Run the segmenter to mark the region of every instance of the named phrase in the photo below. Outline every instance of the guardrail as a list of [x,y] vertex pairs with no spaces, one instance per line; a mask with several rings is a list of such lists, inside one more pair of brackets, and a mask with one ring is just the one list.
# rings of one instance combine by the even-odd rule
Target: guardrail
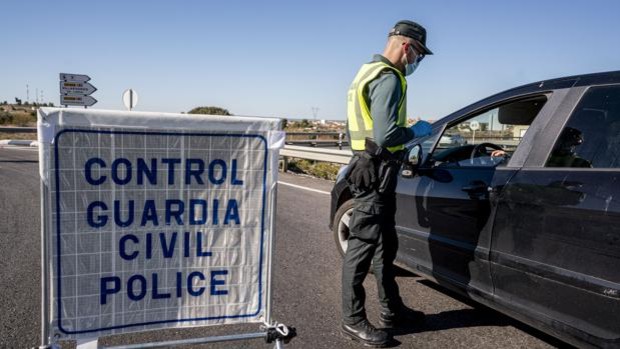
[[341,151],[343,146],[348,146],[349,144],[345,133],[341,132],[287,132],[286,144],[295,145],[303,145],[312,147],[331,146],[337,146]]
[[[289,158],[296,158],[309,160],[320,161],[342,164],[348,164],[353,152],[349,150],[344,150],[326,149],[291,145],[287,144],[280,152],[280,156],[284,159],[285,165],[285,169]],[[37,129],[33,127],[0,127],[0,132],[13,133],[36,133]],[[293,135],[304,135],[308,136],[308,134],[298,133],[293,133]],[[331,133],[330,135],[339,135],[339,133]],[[320,133],[314,133],[313,135],[317,135]],[[324,135],[327,133],[322,133],[319,135]],[[342,136],[340,136],[340,140],[342,141]]]
[[299,146],[286,145],[280,152],[280,156],[284,158],[285,162],[285,169],[286,167],[286,163],[289,157],[295,158],[336,163],[341,164],[348,164],[352,155],[351,150],[341,150],[323,149]]
[[37,132],[37,128],[33,127],[0,127],[0,132],[7,133],[35,133]]
[[286,140],[286,144],[291,145],[301,145],[309,147],[333,147],[335,146],[342,150],[343,146],[347,147],[350,143],[346,140],[318,140],[309,139],[305,140]]
[[287,137],[292,138],[299,136],[315,139],[328,138],[337,138],[342,137],[340,136],[344,134],[341,132],[287,132]]

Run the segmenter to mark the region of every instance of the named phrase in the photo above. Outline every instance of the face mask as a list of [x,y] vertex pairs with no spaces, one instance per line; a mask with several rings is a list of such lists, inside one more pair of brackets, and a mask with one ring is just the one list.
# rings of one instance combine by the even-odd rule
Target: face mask
[[[405,76],[408,76],[412,74],[417,68],[424,57],[424,55],[418,54],[417,53],[416,57],[412,63],[409,63],[407,58],[407,54],[405,54],[403,60],[403,64],[405,67]],[[413,50],[411,46],[409,47]]]
[[408,76],[412,74],[417,68],[419,64],[419,61],[417,60],[410,64],[407,64],[406,67],[405,75]]

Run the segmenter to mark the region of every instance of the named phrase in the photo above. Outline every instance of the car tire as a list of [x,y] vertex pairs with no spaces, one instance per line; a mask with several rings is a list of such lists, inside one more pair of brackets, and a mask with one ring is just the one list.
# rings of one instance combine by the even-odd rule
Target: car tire
[[349,233],[349,222],[353,208],[353,198],[346,201],[339,207],[334,216],[334,222],[332,230],[336,244],[337,248],[342,257],[345,254],[348,241]]

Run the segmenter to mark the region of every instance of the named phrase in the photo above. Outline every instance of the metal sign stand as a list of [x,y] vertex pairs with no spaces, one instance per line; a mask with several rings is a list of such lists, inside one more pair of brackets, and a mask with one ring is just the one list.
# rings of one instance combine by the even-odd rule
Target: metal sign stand
[[41,217],[41,344],[38,349],[54,349],[58,348],[54,344],[48,345],[50,341],[48,330],[49,317],[49,297],[49,280],[48,249],[49,245],[47,232],[50,231],[48,226],[51,222],[46,219],[47,214],[49,210],[48,201],[46,200],[48,193],[48,189],[43,180],[41,178],[40,187]]
[[[118,349],[130,349],[153,348],[160,348],[177,346],[195,344],[204,344],[211,343],[256,339],[263,339],[268,343],[275,343],[274,348],[279,349],[284,347],[284,344],[289,342],[296,334],[295,329],[280,324],[276,326],[265,328],[265,332],[249,333],[222,336],[218,336],[181,340],[137,344],[108,347],[95,347],[93,348]],[[85,348],[83,349],[91,349],[92,347]],[[288,333],[285,335],[282,333]]]
[[[275,182],[269,192],[270,212],[274,213],[270,216],[271,234],[267,257],[267,282],[269,286],[266,290],[265,322],[261,326],[262,332],[237,334],[161,342],[143,343],[138,344],[107,347],[100,346],[97,339],[78,340],[77,349],[130,349],[170,347],[193,344],[200,344],[257,339],[263,339],[269,344],[274,343],[274,348],[281,349],[287,343],[296,336],[296,329],[273,321],[271,317],[272,264],[276,229],[275,231],[276,221],[275,212],[276,204],[277,185]],[[51,222],[46,219],[44,214],[50,210],[46,199],[49,189],[41,179],[41,204],[43,208],[41,216],[41,248],[42,276],[41,339],[41,345],[38,349],[61,349],[57,342],[56,337],[51,337],[48,330],[50,305],[49,284],[49,267],[47,263],[49,254],[49,240],[47,232],[51,232],[50,226]]]

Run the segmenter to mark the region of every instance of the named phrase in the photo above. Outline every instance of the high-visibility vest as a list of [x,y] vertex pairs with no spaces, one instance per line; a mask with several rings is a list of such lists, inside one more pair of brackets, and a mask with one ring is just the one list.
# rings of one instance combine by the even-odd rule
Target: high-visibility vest
[[[397,126],[402,127],[407,127],[406,110],[406,95],[407,83],[405,78],[399,70],[383,62],[371,62],[363,65],[354,79],[348,91],[347,116],[347,121],[352,150],[364,150],[366,137],[373,138],[373,119],[363,94],[364,90],[370,82],[377,78],[381,72],[387,69],[393,70],[400,79],[402,92],[400,101],[399,101]],[[404,144],[387,148],[392,152],[404,149]]]

